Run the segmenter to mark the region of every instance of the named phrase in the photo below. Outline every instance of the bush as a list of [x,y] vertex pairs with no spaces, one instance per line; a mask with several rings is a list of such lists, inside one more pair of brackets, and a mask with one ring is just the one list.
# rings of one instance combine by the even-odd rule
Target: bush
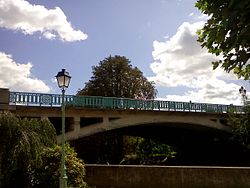
[[[34,166],[29,168],[29,175],[32,185],[32,187],[43,187],[50,188],[59,187],[60,171],[61,152],[61,148],[60,146],[56,146],[53,148],[46,148],[42,153],[41,157],[43,162],[41,166],[38,167]],[[85,172],[84,163],[82,160],[76,157],[77,155],[72,147],[71,149],[68,143],[65,146],[65,163],[67,168],[66,171],[68,179],[67,183],[69,187],[76,187],[80,188],[87,187],[87,185],[84,181]]]

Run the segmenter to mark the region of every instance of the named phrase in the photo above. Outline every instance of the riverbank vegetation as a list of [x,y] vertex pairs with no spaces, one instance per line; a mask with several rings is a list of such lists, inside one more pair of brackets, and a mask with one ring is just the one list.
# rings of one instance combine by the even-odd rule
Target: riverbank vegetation
[[[23,187],[27,188],[32,187],[58,187],[59,183],[60,172],[59,169],[61,157],[61,147],[56,144],[56,133],[54,127],[48,120],[32,119],[23,119],[15,117],[12,113],[0,113],[0,178],[0,187]],[[83,179],[85,175],[84,162],[80,159],[78,159],[74,150],[67,145],[66,150],[66,161],[68,180],[68,185],[75,187],[85,187],[87,186]]]

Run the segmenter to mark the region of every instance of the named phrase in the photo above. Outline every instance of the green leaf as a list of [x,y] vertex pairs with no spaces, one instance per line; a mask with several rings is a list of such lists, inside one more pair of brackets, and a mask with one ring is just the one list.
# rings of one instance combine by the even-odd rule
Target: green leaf
[[219,66],[219,62],[212,62],[213,66],[213,69],[215,69]]

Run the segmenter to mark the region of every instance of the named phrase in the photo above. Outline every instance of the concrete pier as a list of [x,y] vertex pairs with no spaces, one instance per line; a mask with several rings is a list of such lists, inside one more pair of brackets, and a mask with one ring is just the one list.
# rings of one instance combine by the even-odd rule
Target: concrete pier
[[7,110],[9,109],[9,89],[5,88],[0,88],[0,111]]

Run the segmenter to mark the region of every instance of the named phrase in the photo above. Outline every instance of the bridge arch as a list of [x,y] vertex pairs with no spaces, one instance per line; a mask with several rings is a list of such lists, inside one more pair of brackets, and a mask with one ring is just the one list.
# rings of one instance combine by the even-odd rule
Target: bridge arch
[[[102,114],[98,115],[103,117],[103,122],[96,123],[86,126],[80,128],[77,134],[73,132],[65,134],[69,140],[75,139],[107,131],[122,129],[127,129],[135,127],[156,127],[176,128],[185,130],[198,131],[205,133],[205,132],[230,133],[231,129],[226,123],[226,115],[213,113],[202,113],[180,112],[174,112],[152,111],[146,111],[116,110],[104,110]],[[85,118],[87,115],[85,113]]]

